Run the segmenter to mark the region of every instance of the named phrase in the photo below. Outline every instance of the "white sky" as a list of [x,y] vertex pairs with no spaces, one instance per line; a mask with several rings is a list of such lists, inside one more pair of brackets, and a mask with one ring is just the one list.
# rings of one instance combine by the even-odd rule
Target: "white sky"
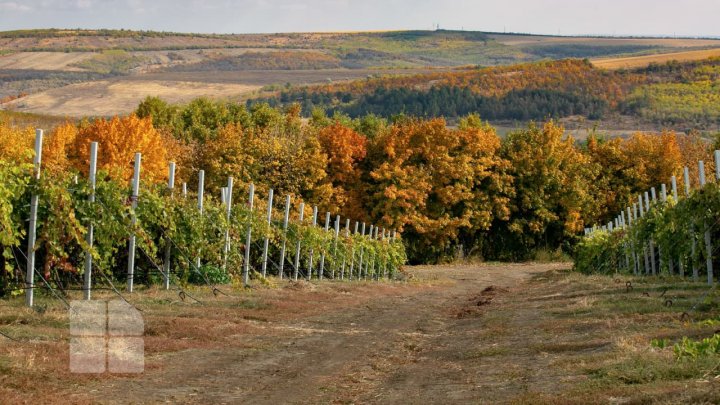
[[577,34],[604,35],[720,36],[720,0],[447,0],[443,1],[421,0],[12,0],[0,0],[0,30],[35,28],[116,28],[215,33],[287,32],[408,29],[432,29],[436,23],[442,28],[488,31],[570,35]]

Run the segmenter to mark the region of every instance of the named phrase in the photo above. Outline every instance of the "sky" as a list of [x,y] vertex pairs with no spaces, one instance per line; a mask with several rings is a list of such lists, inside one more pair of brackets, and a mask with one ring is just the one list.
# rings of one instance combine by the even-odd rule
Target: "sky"
[[0,0],[0,30],[39,28],[106,28],[208,33],[249,33],[420,29],[442,28],[500,32],[516,32],[558,35],[705,36],[720,37],[720,0],[446,0],[442,1],[420,0],[12,0]]

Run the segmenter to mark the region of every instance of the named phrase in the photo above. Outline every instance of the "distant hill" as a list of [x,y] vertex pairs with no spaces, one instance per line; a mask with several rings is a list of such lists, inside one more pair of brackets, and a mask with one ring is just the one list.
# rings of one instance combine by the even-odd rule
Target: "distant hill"
[[[572,37],[448,30],[414,31],[245,34],[224,35],[122,30],[41,29],[0,32],[0,108],[35,113],[76,116],[127,113],[147,95],[160,95],[174,102],[183,102],[199,95],[235,99],[284,97],[277,90],[330,84],[337,85],[363,79],[360,87],[386,76],[439,75],[460,69],[457,78],[474,69],[574,58],[588,59],[608,69],[634,68],[671,59],[695,59],[720,54],[720,39]],[[459,111],[479,105],[485,110],[508,109],[491,105],[505,103],[521,110],[525,104],[532,110],[523,114],[534,117],[549,111],[562,115],[580,112],[592,116],[605,116],[608,109],[613,110],[614,97],[555,89],[553,95],[537,89],[514,88],[501,100],[475,100],[471,97],[489,97],[476,92],[456,94],[463,99]],[[432,83],[424,83],[425,88],[408,88],[375,95],[375,100],[352,100],[356,108],[376,109],[380,98],[399,97],[404,100],[423,98],[414,93],[428,91]],[[446,111],[452,109],[453,103],[419,108],[416,102],[411,111]],[[312,96],[314,105],[349,108],[344,101],[318,101],[319,93]],[[441,87],[435,87],[431,99],[446,98]],[[533,106],[541,102],[547,105],[532,112]],[[502,116],[506,113],[492,113],[487,116]]]
[[250,105],[264,101],[275,107],[299,102],[305,114],[311,114],[314,108],[340,112],[355,117],[370,113],[386,117],[402,114],[427,117],[457,117],[477,111],[484,119],[521,121],[580,116],[592,120],[606,120],[628,115],[640,121],[679,128],[718,128],[720,124],[720,57],[700,61],[652,63],[646,67],[632,70],[606,70],[597,68],[587,60],[572,59],[424,74],[374,78],[351,82],[319,85],[280,91],[273,96],[248,100]]

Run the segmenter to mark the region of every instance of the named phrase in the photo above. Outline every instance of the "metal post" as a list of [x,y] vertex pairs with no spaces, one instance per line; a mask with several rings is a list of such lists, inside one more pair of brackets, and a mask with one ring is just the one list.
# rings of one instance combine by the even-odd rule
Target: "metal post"
[[[667,188],[665,183],[664,183],[662,184],[661,185],[661,200],[664,204],[668,202]],[[667,255],[668,272],[669,276],[673,274],[674,262],[673,258],[671,255]]]
[[[641,274],[642,273],[641,268],[641,263],[638,251],[636,250],[634,251],[635,263],[635,270],[634,274],[637,276]],[[638,207],[638,203],[633,203],[633,218],[635,222],[639,217]],[[637,246],[634,247],[637,248]]]
[[[324,249],[321,255],[320,268],[319,266],[318,275],[318,279],[322,280],[324,276],[324,269],[326,253],[326,250]],[[326,212],[325,225],[324,229],[325,233],[329,232],[329,228],[330,224],[331,214],[330,212]]]
[[188,191],[187,190],[187,183],[183,182],[182,185],[182,195],[184,199],[187,198]]
[[[387,280],[387,258],[384,258],[383,263],[383,278]],[[382,237],[383,245],[384,247],[387,243],[386,230],[383,228],[382,233]]]
[[[706,223],[703,223],[704,233],[705,250],[706,262],[706,268],[708,285],[713,285],[714,281],[713,267],[712,256],[712,249],[711,236],[709,228]],[[705,186],[706,183],[704,161],[699,161],[699,170],[700,184],[701,188]]]
[[[346,217],[345,232],[345,236],[347,240],[349,240],[350,232],[350,219]],[[342,269],[340,277],[341,280],[344,280],[345,275],[346,259],[346,255],[343,255],[343,262]]]
[[[656,276],[656,261],[655,254],[654,243],[651,238],[648,242],[649,255],[650,261],[651,274]],[[646,190],[644,193],[645,208],[645,212],[649,214],[650,208],[650,199],[649,194]]]
[[[309,261],[308,269],[306,277],[308,281],[311,280],[313,269],[314,249],[311,245],[311,249],[309,251],[309,258],[308,263]],[[315,228],[317,224],[317,216],[318,210],[317,206],[314,206],[313,208],[312,223],[312,227]]]
[[[644,264],[645,262],[644,273],[649,275],[650,271],[650,262],[648,252],[648,247],[644,245],[643,244]],[[644,216],[645,212],[645,205],[643,201],[643,197],[642,194],[638,196],[638,204],[640,208],[640,215],[641,219]]]
[[[265,234],[263,251],[262,266],[262,277],[266,279],[267,271],[267,262],[269,246],[269,234]],[[271,188],[268,195],[267,218],[266,218],[268,229],[271,227],[274,192]]]
[[[29,225],[28,234],[27,259],[25,300],[28,307],[32,307],[34,303],[34,287],[35,255],[36,233],[37,221],[38,201],[39,197],[37,193],[33,193],[31,196]],[[40,180],[40,175],[42,155],[43,130],[36,128],[34,166],[34,179]]]
[[[171,258],[171,245],[170,240],[166,235],[165,240],[165,252],[163,264],[164,278],[164,286],[167,291],[170,286]],[[170,198],[173,198],[174,187],[176,166],[175,162],[169,162],[168,193],[169,191]]]
[[[134,228],[136,224],[137,218],[135,214],[135,209],[137,208],[139,192],[141,159],[141,153],[136,153],[135,156],[134,171],[132,189],[132,195],[131,199],[132,203],[132,227]],[[136,237],[133,229],[130,234],[127,279],[127,291],[131,293],[133,292],[134,282],[134,271],[135,253]]]
[[[358,272],[358,279],[362,279],[363,277],[363,268],[364,250],[362,245],[361,244],[359,257]],[[366,225],[364,221],[361,226],[361,231],[360,235],[363,236],[365,235],[365,227]]]
[[[83,287],[84,297],[85,300],[91,300],[92,273],[92,255],[91,251],[94,243],[94,223],[90,220],[86,237],[88,248],[85,255],[85,259]],[[96,178],[97,160],[98,142],[92,142],[90,146],[90,163],[89,172],[90,194],[88,200],[93,206],[95,201]]]
[[[373,259],[372,253],[370,250],[368,253],[366,264],[366,272],[365,270],[366,280],[368,277],[372,278],[374,274],[370,274],[370,271],[373,270],[371,266],[371,262],[372,264],[374,257]],[[374,229],[374,225],[371,224],[369,230],[368,240],[372,240]]]
[[289,218],[291,199],[290,195],[286,195],[286,200],[283,227],[283,239],[281,249],[281,254],[279,264],[279,278],[283,280],[284,274],[284,266],[286,253],[287,235],[288,226],[289,222]]
[[243,273],[243,284],[246,288],[249,284],[250,253],[252,230],[252,220],[254,200],[254,184],[250,182],[249,189],[249,195],[248,204],[249,214],[247,228],[247,232],[245,250],[245,257]]
[[298,239],[296,245],[295,267],[294,269],[293,280],[297,282],[299,272],[300,258],[301,251],[300,228],[302,224],[304,216],[304,208],[305,204],[301,203],[299,207],[299,211],[298,231],[296,235]]
[[[696,258],[697,249],[694,228],[691,224],[690,231],[692,244],[691,245],[691,262],[693,274],[693,280],[698,282],[699,276],[699,270],[697,267],[695,258]],[[685,194],[687,198],[690,194],[691,188],[690,184],[689,171],[689,167],[684,167],[683,172],[684,178]]]
[[[198,174],[198,209],[200,213],[201,217],[202,217],[204,209],[204,174],[205,174],[204,170],[200,170]],[[197,271],[201,271],[201,252],[202,251],[198,250],[198,254],[196,260],[196,267]]]
[[[353,279],[355,256],[354,258],[355,249],[354,244],[351,240],[351,259],[349,273],[349,280]],[[357,234],[358,230],[359,223],[357,220],[355,223],[354,230],[353,234]]]
[[230,234],[232,206],[232,198],[234,178],[230,176],[228,179],[227,187],[225,187],[224,198],[226,213],[227,228],[225,230],[224,243],[223,250],[223,269],[227,271],[227,264],[229,259],[230,247]]
[[[653,274],[656,275],[655,271],[657,267],[657,274],[661,273],[663,265],[663,258],[661,248],[657,245],[657,263],[656,261],[655,250],[656,244],[655,246],[654,240],[651,239],[651,256],[653,259]],[[655,187],[651,187],[651,191],[652,204],[655,208],[657,204],[657,195]],[[664,189],[664,184],[662,186]]]
[[[337,246],[339,234],[340,220],[340,215],[336,215],[335,224],[335,229],[334,240],[333,245],[334,255],[337,259]],[[331,278],[334,279],[335,277],[335,273],[337,265],[337,260],[336,262],[336,266],[334,266],[332,271],[331,274]],[[343,260],[343,264],[344,266],[344,262]]]

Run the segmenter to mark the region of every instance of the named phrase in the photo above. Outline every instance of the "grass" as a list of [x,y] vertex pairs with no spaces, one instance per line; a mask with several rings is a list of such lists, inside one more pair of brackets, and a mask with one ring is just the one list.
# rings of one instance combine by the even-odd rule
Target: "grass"
[[665,63],[671,61],[691,61],[707,59],[707,58],[720,56],[720,49],[715,48],[713,49],[695,50],[678,52],[669,52],[646,55],[625,56],[619,57],[596,58],[591,60],[595,67],[612,70],[639,68],[647,66],[652,63]]

